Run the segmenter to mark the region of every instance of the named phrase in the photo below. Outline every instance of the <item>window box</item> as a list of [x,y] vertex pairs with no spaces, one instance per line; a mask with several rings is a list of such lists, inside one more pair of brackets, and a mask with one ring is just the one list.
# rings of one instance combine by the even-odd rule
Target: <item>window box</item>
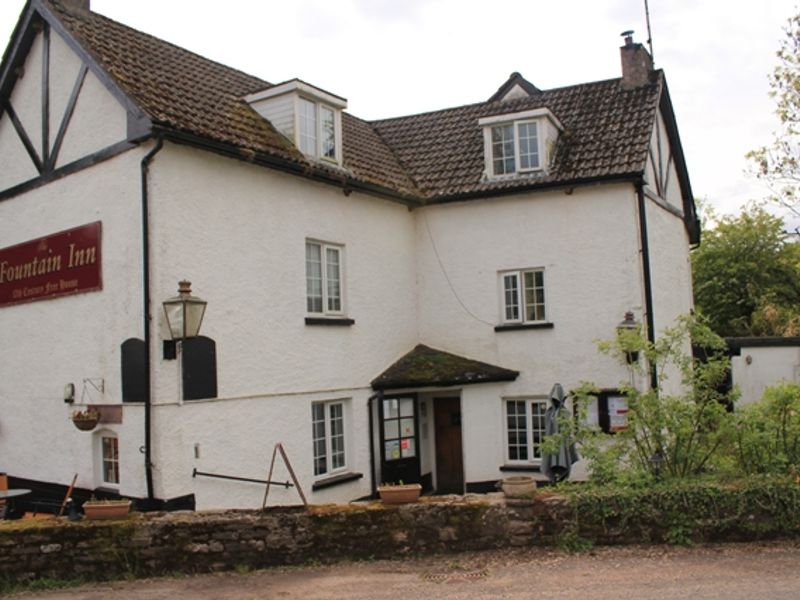
[[88,500],[83,505],[83,510],[87,519],[94,520],[122,519],[126,517],[129,513],[131,502],[130,500]]
[[421,484],[388,484],[377,487],[381,501],[385,504],[399,504],[414,503],[418,501],[421,494],[422,488]]

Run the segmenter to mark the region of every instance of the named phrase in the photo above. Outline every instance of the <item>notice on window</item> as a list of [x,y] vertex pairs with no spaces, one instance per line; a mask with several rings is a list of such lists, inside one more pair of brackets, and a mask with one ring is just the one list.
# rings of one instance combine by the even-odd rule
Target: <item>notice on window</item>
[[615,432],[626,431],[628,427],[627,417],[628,411],[628,406],[627,399],[621,396],[610,396],[608,399],[609,423],[609,432]]

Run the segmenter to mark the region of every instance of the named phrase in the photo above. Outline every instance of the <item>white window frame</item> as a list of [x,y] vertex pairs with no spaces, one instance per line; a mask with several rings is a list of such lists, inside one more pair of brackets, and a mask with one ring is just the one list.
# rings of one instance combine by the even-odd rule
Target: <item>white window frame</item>
[[[489,139],[489,164],[491,171],[493,177],[497,177],[512,176],[518,174],[543,170],[543,145],[540,124],[538,120],[524,120],[522,121],[508,122],[495,125],[487,128]],[[493,136],[495,130],[509,128],[511,128],[513,143],[513,170],[501,172],[499,173],[495,171],[495,163],[497,159],[502,160],[509,158],[505,155],[498,157],[495,154],[495,146]],[[526,167],[522,167],[522,153],[520,143],[521,138],[520,129],[527,125],[535,125],[536,129],[536,157],[537,161],[535,165]]]
[[[119,437],[115,432],[107,429],[103,429],[94,433],[95,443],[94,453],[95,457],[95,477],[98,487],[109,489],[119,489],[121,478],[121,466]],[[107,481],[105,477],[105,464],[107,461],[116,463],[116,471],[117,481]],[[114,440],[114,444],[116,448],[116,456],[107,459],[104,452],[105,448],[103,443],[106,438]]]
[[[297,137],[297,147],[304,151],[301,139],[303,135],[301,109],[304,103],[313,104],[315,113],[314,152],[305,154],[316,159],[336,164],[341,164],[341,111],[334,106],[305,96],[299,96],[297,102],[297,121],[296,125]],[[329,111],[333,119],[333,139],[334,149],[333,156],[324,156],[324,137],[325,129],[323,123],[323,116],[325,111]]]
[[[525,396],[521,397],[509,397],[503,398],[503,411],[504,452],[506,464],[535,465],[541,464],[541,444],[545,435],[545,424],[544,419],[548,404],[548,398],[544,396]],[[510,403],[514,403],[514,408],[519,409],[521,405],[525,411],[523,421],[524,428],[510,427],[509,418]],[[514,446],[525,449],[526,457],[513,456],[511,435],[512,431],[523,431],[526,437],[521,443],[518,438]],[[538,432],[538,437],[534,436],[534,432]]]
[[[312,462],[312,471],[315,479],[333,476],[347,471],[349,462],[349,403],[347,399],[336,399],[312,403],[311,420]],[[340,433],[333,434],[334,425],[335,421],[339,421]],[[317,458],[325,458],[325,468],[319,468]],[[341,443],[335,448],[334,437],[341,437]],[[334,466],[335,457],[341,457],[341,462]],[[322,423],[322,436],[319,435],[318,424]],[[323,419],[318,419],[320,408],[322,412]],[[323,443],[321,448],[318,444],[320,439]],[[339,411],[338,416],[336,412],[337,406]]]
[[[346,315],[344,286],[345,274],[345,249],[344,245],[320,241],[315,239],[306,239],[305,245],[306,267],[305,271],[306,291],[306,311],[308,315],[339,317]],[[309,286],[308,247],[311,245],[320,247],[321,272],[322,311],[313,311],[309,305],[310,293]],[[338,252],[338,278],[339,308],[330,308],[329,304],[332,298],[328,290],[329,278],[327,257],[329,250]]]
[[[545,267],[536,267],[521,269],[499,271],[500,313],[501,323],[512,324],[547,323],[549,311],[547,302],[546,281]],[[536,273],[541,273],[541,287],[543,298],[543,303],[533,302],[537,307],[540,303],[544,313],[543,318],[529,319],[527,312],[528,305],[525,296],[526,287],[525,282],[525,276],[529,273],[534,273],[534,284]],[[515,303],[510,303],[507,296],[506,283],[507,277],[516,279]],[[515,305],[517,312],[517,317],[509,316],[508,308]]]
[[[550,159],[548,155],[545,139],[549,128],[546,123],[552,124],[559,131],[563,131],[563,127],[556,117],[546,107],[517,113],[480,118],[479,125],[484,129],[484,152],[487,177],[498,179],[513,177],[523,174],[545,171]],[[492,135],[494,129],[510,126],[512,130],[514,153],[514,171],[495,173],[494,162],[494,149]],[[538,163],[534,166],[521,168],[520,135],[520,127],[527,124],[535,124],[537,129],[537,149]]]

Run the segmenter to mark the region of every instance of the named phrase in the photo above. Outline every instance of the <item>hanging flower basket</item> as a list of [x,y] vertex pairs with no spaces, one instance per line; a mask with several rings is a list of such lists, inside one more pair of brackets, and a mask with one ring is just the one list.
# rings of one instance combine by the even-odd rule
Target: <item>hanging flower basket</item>
[[76,428],[82,431],[92,431],[97,425],[100,418],[100,414],[92,410],[88,409],[84,411],[77,411],[73,412],[71,419]]

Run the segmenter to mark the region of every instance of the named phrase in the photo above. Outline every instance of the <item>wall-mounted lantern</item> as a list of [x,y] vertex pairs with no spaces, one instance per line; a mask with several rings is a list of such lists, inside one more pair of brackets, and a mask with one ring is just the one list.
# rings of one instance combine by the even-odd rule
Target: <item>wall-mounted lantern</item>
[[[640,323],[635,320],[634,313],[631,311],[626,311],[624,320],[616,327],[618,336],[623,338],[630,332],[631,334],[640,330]],[[639,354],[638,350],[630,350],[625,352],[627,364],[632,364],[638,361]]]
[[178,295],[163,302],[166,317],[173,341],[198,336],[206,307],[207,302],[191,294],[191,282],[184,280],[179,282]]

